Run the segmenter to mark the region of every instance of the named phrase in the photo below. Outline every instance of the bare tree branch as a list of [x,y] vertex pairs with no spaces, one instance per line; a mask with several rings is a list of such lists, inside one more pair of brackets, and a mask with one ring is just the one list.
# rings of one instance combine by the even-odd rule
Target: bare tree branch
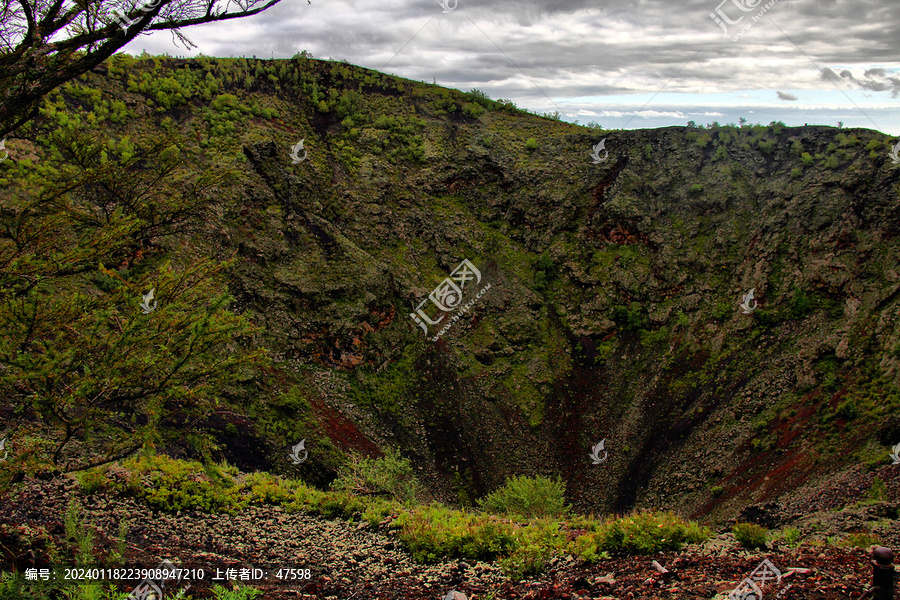
[[241,0],[236,2],[238,9],[232,11],[232,0],[0,0],[0,138],[4,137],[34,117],[43,97],[57,87],[98,65],[139,35],[154,31],[171,30],[174,38],[189,48],[196,46],[178,29],[194,25],[223,21],[256,15],[272,7],[282,0]]

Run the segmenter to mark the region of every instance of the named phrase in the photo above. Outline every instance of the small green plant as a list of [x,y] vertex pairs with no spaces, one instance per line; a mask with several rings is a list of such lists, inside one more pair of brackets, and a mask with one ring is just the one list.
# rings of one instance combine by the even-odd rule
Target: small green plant
[[613,311],[612,320],[621,328],[626,331],[638,331],[646,328],[649,324],[649,318],[645,307],[640,303],[636,302],[632,302],[627,306],[619,305],[613,306]]
[[695,195],[700,193],[703,189],[703,185],[699,183],[694,183],[696,184],[691,185],[689,189],[690,193]]
[[713,319],[721,321],[731,317],[735,311],[735,307],[733,303],[721,301],[715,304],[712,311],[712,315]]
[[[69,503],[64,520],[64,529],[66,537],[69,542],[74,542],[77,548],[75,563],[77,567],[87,567],[96,566],[97,562],[95,556],[95,538],[91,529],[87,528],[80,518],[81,506],[73,496]],[[97,580],[86,579],[78,583],[62,588],[63,595],[72,600],[117,600],[123,596],[111,583],[104,584]],[[43,599],[43,595],[33,597]],[[0,598],[4,597],[0,591]]]
[[877,476],[875,476],[871,485],[862,499],[854,503],[849,507],[854,508],[859,508],[882,502],[885,502],[889,500],[887,489],[883,481]]
[[109,560],[114,564],[121,564],[124,559],[127,546],[128,523],[124,520],[120,520],[118,527],[118,534],[115,539],[115,548]]
[[773,153],[776,145],[776,140],[772,139],[773,140],[760,140],[758,144],[758,149],[765,154],[769,154]]
[[262,594],[262,590],[257,589],[249,586],[236,586],[230,590],[222,586],[217,584],[212,589],[214,595],[217,600],[251,600]]
[[750,549],[761,548],[765,548],[766,544],[768,531],[765,527],[752,523],[738,523],[732,528],[732,532],[739,543],[746,548]]
[[799,287],[795,285],[789,304],[789,312],[793,318],[801,318],[809,314],[813,309],[812,302],[807,294]]
[[424,498],[424,489],[415,477],[411,462],[390,448],[384,457],[375,459],[352,455],[350,461],[341,471],[339,476],[332,484],[332,489],[338,492],[358,495],[377,496],[392,498],[400,502],[411,503]]
[[782,538],[787,545],[792,548],[796,548],[799,544],[800,534],[800,530],[795,527],[785,527],[782,532]]
[[529,151],[530,152],[537,150],[538,146],[537,142],[535,138],[530,138],[526,140],[525,145],[525,149]]
[[873,480],[872,484],[866,494],[866,500],[873,502],[881,502],[888,501],[888,497],[887,488],[883,481],[876,475]]
[[532,478],[525,476],[515,476],[506,480],[505,485],[487,496],[480,501],[481,508],[491,513],[518,515],[528,518],[551,517],[559,517],[564,515],[568,512],[568,508],[565,504],[565,485],[560,479],[554,480],[540,476]]
[[724,490],[723,486],[718,485],[720,486],[714,486],[711,488],[711,492],[713,496],[713,497],[717,497],[721,496],[724,491]]
[[848,547],[867,548],[873,545],[879,545],[880,541],[879,537],[870,533],[864,532],[853,532],[842,537],[836,536],[828,536],[826,540],[828,545],[845,548]]
[[468,117],[473,118],[478,118],[483,115],[484,109],[480,105],[473,103],[467,103],[463,105],[463,114]]

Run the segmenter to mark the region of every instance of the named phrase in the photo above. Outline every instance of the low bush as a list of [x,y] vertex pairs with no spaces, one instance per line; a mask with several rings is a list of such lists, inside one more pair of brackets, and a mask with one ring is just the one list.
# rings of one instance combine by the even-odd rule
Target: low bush
[[687,543],[695,543],[703,541],[711,536],[710,531],[694,522],[687,522],[674,514],[675,513],[639,513],[600,524],[596,531],[578,537],[572,544],[572,552],[592,563],[608,554],[642,554],[646,555],[665,550],[679,550]]
[[800,530],[795,527],[785,527],[782,532],[782,539],[788,546],[792,548],[796,548],[799,544],[798,544],[800,537]]
[[516,529],[515,537],[516,543],[514,549],[505,557],[499,560],[500,567],[510,579],[517,580],[542,573],[553,556],[563,553],[568,544],[566,535],[562,530],[559,522],[547,520],[532,521],[528,526]]
[[444,558],[465,558],[477,560],[491,560],[509,553],[514,547],[514,529],[512,524],[495,516],[462,512],[437,505],[425,506],[401,513],[398,520],[400,528],[399,538],[406,546],[417,561],[428,563]]
[[568,508],[565,504],[565,484],[560,480],[553,480],[540,476],[532,478],[525,476],[515,476],[506,480],[505,485],[491,493],[479,502],[480,506],[486,511],[498,514],[517,515],[527,518],[554,517],[560,517],[568,513]]
[[425,490],[415,477],[411,462],[393,450],[388,450],[385,456],[380,458],[368,458],[353,454],[349,463],[342,468],[339,476],[332,484],[332,489],[338,492],[358,495],[386,497],[405,503],[412,503],[424,499]]
[[473,103],[467,103],[463,105],[463,114],[468,117],[473,118],[478,118],[484,114],[484,109],[480,105]]
[[499,564],[504,573],[512,580],[520,580],[530,576],[536,576],[542,574],[553,554],[552,549],[534,544],[528,544],[517,547],[508,557],[500,559]]
[[732,528],[732,532],[739,543],[746,548],[750,549],[759,548],[765,548],[767,539],[768,530],[764,527],[751,523],[738,523]]

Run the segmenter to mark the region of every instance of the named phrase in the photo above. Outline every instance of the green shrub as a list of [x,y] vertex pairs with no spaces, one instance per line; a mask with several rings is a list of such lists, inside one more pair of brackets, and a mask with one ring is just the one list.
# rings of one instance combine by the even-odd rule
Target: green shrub
[[773,140],[760,140],[758,144],[758,149],[765,154],[771,154],[774,150],[776,144],[776,140],[772,139]]
[[[214,513],[236,514],[250,503],[271,496],[270,501],[289,500],[293,495],[289,492],[282,493],[275,499],[273,489],[278,487],[273,476],[258,474],[245,476],[250,482],[238,486],[236,468],[226,465],[202,464],[198,462],[178,460],[159,455],[131,459],[120,466],[109,466],[101,470],[91,470],[77,477],[81,485],[86,490],[106,489],[140,498],[153,508],[169,512],[194,509]],[[254,484],[261,486],[255,495],[251,489]]]
[[509,555],[499,560],[500,567],[509,578],[516,580],[531,576],[539,575],[545,569],[551,558],[555,555],[561,554],[568,545],[566,534],[560,530],[560,522],[542,519],[528,523],[528,527],[520,527],[515,530],[516,546]]
[[801,318],[809,314],[813,309],[812,302],[807,294],[800,288],[795,285],[789,304],[789,312],[793,318]]
[[662,344],[668,341],[671,333],[667,327],[662,327],[656,331],[641,330],[640,333],[641,340],[640,341],[641,345],[646,348],[651,348],[656,345]]
[[537,150],[538,146],[536,139],[532,137],[526,140],[525,145],[525,149],[531,152]]
[[714,486],[711,488],[711,492],[713,496],[713,497],[717,497],[721,496],[724,491],[724,490],[723,486]]
[[291,501],[295,496],[295,491],[290,483],[265,472],[258,472],[245,475],[239,483],[241,491],[245,490],[250,504],[275,505],[283,505]]
[[791,170],[791,177],[795,179],[796,179],[802,176],[802,169],[798,167],[796,167]]
[[679,550],[687,543],[696,543],[708,539],[711,535],[710,531],[694,522],[686,522],[673,513],[648,513],[635,514],[603,523],[598,527],[597,531],[580,536],[572,544],[572,552],[585,560],[593,562],[609,553],[622,554],[641,554],[646,555],[665,550]]
[[712,311],[712,318],[721,321],[729,318],[734,315],[736,308],[734,304],[726,301],[720,301],[715,304]]
[[766,543],[768,530],[764,527],[751,523],[738,523],[732,528],[732,532],[739,543],[746,548],[750,549],[759,548],[766,548]]
[[499,564],[505,575],[516,582],[527,577],[541,575],[553,555],[552,549],[533,544],[528,544],[516,548],[509,556],[499,560]]
[[782,532],[782,538],[788,546],[792,548],[796,548],[798,544],[800,537],[800,530],[795,527],[785,527]]
[[389,449],[384,457],[375,459],[352,455],[350,462],[342,468],[339,476],[332,484],[332,490],[349,494],[388,497],[407,504],[424,499],[424,489],[415,477],[411,463],[408,459],[402,457],[395,450]]
[[621,328],[626,331],[637,331],[641,329],[645,329],[649,324],[649,318],[644,305],[638,302],[633,302],[626,306],[618,305],[613,307],[613,311],[612,320]]
[[703,189],[703,185],[698,183],[694,183],[696,184],[691,185],[688,191],[692,194],[699,194]]
[[827,169],[832,170],[837,169],[840,163],[838,156],[827,156],[823,162],[823,167]]
[[484,107],[485,108],[491,108],[495,102],[490,99],[486,93],[476,89],[472,89],[472,90],[463,94],[464,97],[472,102]]
[[465,558],[479,560],[492,560],[509,552],[514,546],[513,525],[494,516],[467,513],[436,505],[416,508],[400,514],[398,521],[400,527],[399,538],[418,562],[430,563],[445,558]]
[[525,476],[515,476],[506,480],[505,485],[483,498],[479,503],[483,509],[489,512],[500,514],[520,515],[526,518],[553,517],[563,516],[569,511],[565,504],[565,485],[560,479],[554,480],[540,476],[533,478]]
[[540,290],[544,289],[548,283],[558,277],[558,267],[553,259],[548,252],[543,252],[535,261],[533,268],[535,273],[534,278],[536,287]]
[[483,115],[484,109],[479,105],[471,102],[463,104],[463,114],[468,117],[473,118],[478,118]]

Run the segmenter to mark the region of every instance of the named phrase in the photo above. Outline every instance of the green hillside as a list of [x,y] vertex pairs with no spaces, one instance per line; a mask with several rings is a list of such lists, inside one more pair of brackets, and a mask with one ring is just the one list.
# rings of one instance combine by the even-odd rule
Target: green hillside
[[[118,55],[46,98],[39,117],[5,141],[9,159],[0,162],[0,399],[0,431],[10,453],[0,472],[6,490],[35,477],[47,479],[131,456],[163,455],[288,478],[308,491],[299,505],[324,510],[316,499],[363,457],[405,459],[420,486],[412,501],[435,500],[455,508],[472,507],[517,474],[561,481],[573,511],[591,516],[665,510],[718,529],[746,519],[776,528],[859,502],[898,500],[889,451],[900,439],[900,169],[890,161],[890,138],[871,130],[749,125],[606,131],[519,111],[512,103],[299,55],[290,60],[136,58]],[[448,280],[461,287],[465,311],[439,314],[428,295]],[[752,287],[758,308],[745,315],[738,306]],[[302,439],[309,457],[298,464],[288,455]],[[588,456],[602,439],[607,458],[598,464]],[[849,481],[838,496],[822,490],[831,481]],[[592,161],[591,150],[603,139],[608,156]],[[98,470],[88,475],[97,490],[108,486]],[[435,325],[411,318],[420,305]],[[156,308],[140,309],[152,288]],[[463,260],[478,271],[459,277]]]

